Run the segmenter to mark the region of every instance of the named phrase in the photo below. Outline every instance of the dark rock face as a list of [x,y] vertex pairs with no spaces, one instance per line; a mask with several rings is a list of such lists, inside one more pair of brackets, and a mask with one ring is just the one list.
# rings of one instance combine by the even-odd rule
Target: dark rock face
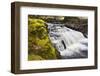
[[75,30],[79,31],[83,33],[86,38],[88,34],[88,19],[83,17],[84,18],[80,17],[65,17],[63,21],[64,21],[66,27],[68,27]]
[[85,25],[81,24],[81,25],[69,24],[66,23],[65,26],[75,30],[78,31],[82,32],[86,38],[88,34],[88,28],[87,24],[83,24]]

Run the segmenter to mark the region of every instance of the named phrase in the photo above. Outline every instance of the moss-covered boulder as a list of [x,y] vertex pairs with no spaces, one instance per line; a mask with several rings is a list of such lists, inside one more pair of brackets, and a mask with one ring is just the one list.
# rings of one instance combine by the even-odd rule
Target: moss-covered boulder
[[52,45],[50,40],[48,36],[48,32],[46,26],[48,26],[44,23],[46,22],[41,19],[32,18],[28,17],[28,60],[37,60],[52,59],[57,59],[57,55],[56,50]]

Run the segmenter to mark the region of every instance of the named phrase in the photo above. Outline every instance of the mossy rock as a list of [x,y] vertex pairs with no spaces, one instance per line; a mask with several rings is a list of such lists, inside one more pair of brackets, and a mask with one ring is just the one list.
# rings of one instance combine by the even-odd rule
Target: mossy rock
[[[28,21],[29,21],[28,24],[28,52],[29,54],[28,59],[31,60],[41,60],[46,59],[44,60],[49,59],[57,59],[57,56],[56,49],[53,47],[48,35],[48,31],[46,27],[48,25],[44,24],[47,23],[41,19],[39,19],[29,18]],[[38,49],[36,49],[37,47],[41,47]],[[36,48],[34,48],[35,46]]]
[[33,54],[29,54],[28,57],[28,59],[29,61],[34,60],[43,60],[45,59],[41,57],[41,56]]

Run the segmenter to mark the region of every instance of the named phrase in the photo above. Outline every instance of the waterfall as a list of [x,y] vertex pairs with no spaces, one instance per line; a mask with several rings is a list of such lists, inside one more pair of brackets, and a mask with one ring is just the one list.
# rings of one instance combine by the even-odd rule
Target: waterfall
[[72,58],[87,58],[88,44],[88,38],[85,38],[83,34],[81,32],[71,29],[67,27],[63,24],[57,24],[47,23],[49,32],[49,37],[53,45],[57,50],[58,51],[59,51],[62,58],[64,59],[64,58],[66,59],[69,58],[67,59]]

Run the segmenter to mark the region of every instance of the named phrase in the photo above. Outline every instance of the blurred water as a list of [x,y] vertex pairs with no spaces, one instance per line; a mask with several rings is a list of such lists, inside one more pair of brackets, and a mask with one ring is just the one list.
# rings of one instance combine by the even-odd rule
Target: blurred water
[[49,36],[51,41],[53,45],[57,50],[58,51],[59,51],[62,58],[65,59],[63,58],[67,59],[66,58],[68,59],[73,58],[87,58],[88,54],[88,38],[84,37],[84,36],[81,32],[73,30],[64,26],[64,24],[57,24],[47,23],[49,32]]

